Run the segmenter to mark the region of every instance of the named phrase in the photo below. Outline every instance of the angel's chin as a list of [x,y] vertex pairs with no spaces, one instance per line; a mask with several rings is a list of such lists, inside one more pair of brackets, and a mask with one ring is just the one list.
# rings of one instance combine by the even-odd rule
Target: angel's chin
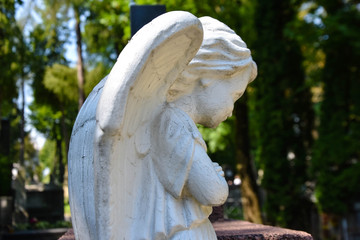
[[203,124],[204,126],[210,128],[214,128],[218,127],[218,125],[223,121],[213,121],[209,122],[205,124]]
[[204,119],[203,118],[201,122],[197,122],[200,124],[208,128],[216,128],[219,124],[227,119],[227,116],[223,117],[217,116],[211,116],[213,117],[209,117]]

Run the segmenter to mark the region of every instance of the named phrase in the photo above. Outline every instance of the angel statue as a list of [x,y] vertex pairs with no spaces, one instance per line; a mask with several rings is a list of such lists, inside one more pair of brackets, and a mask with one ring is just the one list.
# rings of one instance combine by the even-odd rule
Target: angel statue
[[145,26],[133,37],[119,56],[109,75],[94,88],[81,109],[75,123],[72,134],[69,152],[69,195],[73,226],[76,239],[118,239],[135,240],[156,239],[187,240],[216,239],[216,234],[208,218],[213,206],[224,204],[228,195],[228,188],[222,169],[218,164],[211,161],[206,152],[206,145],[196,126],[200,124],[209,127],[215,127],[232,114],[234,102],[243,94],[248,83],[256,77],[257,68],[245,43],[234,31],[224,24],[210,17],[198,18],[187,12],[176,11],[161,15]]

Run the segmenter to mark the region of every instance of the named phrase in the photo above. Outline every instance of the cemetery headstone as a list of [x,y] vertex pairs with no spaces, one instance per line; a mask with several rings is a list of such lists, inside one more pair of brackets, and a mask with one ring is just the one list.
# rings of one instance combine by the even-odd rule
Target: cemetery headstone
[[130,7],[130,12],[131,32],[131,36],[134,36],[136,32],[142,28],[145,25],[151,21],[158,16],[165,13],[166,9],[165,5],[141,5],[131,4]]

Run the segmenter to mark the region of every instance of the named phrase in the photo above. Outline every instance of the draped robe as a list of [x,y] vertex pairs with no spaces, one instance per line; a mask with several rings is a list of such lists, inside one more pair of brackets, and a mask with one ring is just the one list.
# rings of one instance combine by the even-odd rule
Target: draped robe
[[[143,160],[141,175],[141,184],[139,187],[144,191],[139,191],[140,195],[134,203],[134,222],[137,225],[132,226],[132,239],[211,239],[216,239],[215,233],[208,218],[213,208],[202,204],[187,190],[187,185],[190,169],[192,168],[194,161],[199,161],[198,156],[206,156],[206,145],[194,122],[188,115],[178,108],[167,106],[163,112],[154,120],[151,137],[153,143],[151,153]],[[202,177],[200,174],[194,181],[202,181]],[[220,187],[227,188],[226,183],[222,182]],[[210,159],[207,157],[208,164],[212,164]],[[203,151],[199,155],[197,151]],[[219,179],[219,176],[212,177]],[[216,192],[216,182],[214,186]]]

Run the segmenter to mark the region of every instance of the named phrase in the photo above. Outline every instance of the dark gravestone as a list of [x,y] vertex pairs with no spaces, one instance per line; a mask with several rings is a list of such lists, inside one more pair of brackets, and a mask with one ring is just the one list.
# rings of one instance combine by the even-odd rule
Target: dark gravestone
[[131,5],[130,8],[131,28],[131,36],[134,36],[136,32],[144,26],[158,16],[165,13],[166,9],[165,5]]
[[29,215],[29,219],[35,218],[40,221],[44,221],[55,222],[60,220],[64,220],[64,194],[62,188],[54,185],[46,185],[44,186],[32,185],[26,187],[26,197],[27,195],[26,209]]
[[11,225],[12,221],[13,200],[11,188],[12,174],[11,175],[12,167],[12,160],[9,155],[10,151],[10,121],[7,119],[1,119],[0,128],[0,230],[4,228],[4,226]]
[[56,240],[60,238],[60,237],[64,235],[68,229],[64,228],[56,228],[56,229],[36,230],[31,230],[21,231],[10,233],[5,233],[0,239],[5,240]]
[[7,226],[11,226],[12,222],[13,201],[13,198],[9,196],[0,196],[0,231],[6,227]]
[[0,196],[11,196],[11,189],[12,173],[11,175],[12,167],[12,160],[9,155],[10,151],[10,121],[7,119],[3,119],[1,120],[0,131]]
[[8,155],[10,151],[10,121],[7,119],[3,119],[1,120],[0,133],[0,153],[6,155]]

